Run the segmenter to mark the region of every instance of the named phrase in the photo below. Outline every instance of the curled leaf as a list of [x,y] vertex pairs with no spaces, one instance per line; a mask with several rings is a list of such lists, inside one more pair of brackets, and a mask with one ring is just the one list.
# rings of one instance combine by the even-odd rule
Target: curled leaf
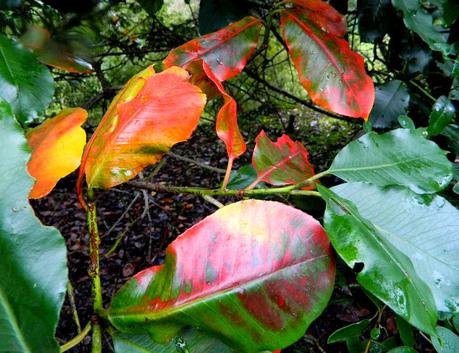
[[235,22],[220,30],[192,40],[171,51],[164,61],[166,68],[174,65],[184,67],[189,63],[196,60],[201,59],[207,64],[215,76],[220,81],[224,81],[240,73],[255,50],[257,46],[259,34],[262,26],[261,20],[251,16],[247,16],[239,21]]
[[243,352],[259,352],[265,350],[274,350],[288,346],[302,336],[309,325],[325,307],[330,297],[334,282],[335,264],[327,237],[320,224],[310,216],[296,209],[276,202],[255,200],[248,200],[226,206],[197,224],[178,237],[167,249],[165,263],[142,271],[127,283],[115,296],[108,312],[111,323],[121,331],[149,333],[156,341],[166,343],[187,326],[198,327],[205,332],[216,336],[232,347]]
[[28,170],[30,175],[34,177],[36,181],[29,195],[29,198],[36,199],[46,196],[54,187],[59,180],[74,171],[79,166],[86,141],[86,133],[80,126],[86,121],[87,113],[83,108],[69,108],[63,110],[56,116],[47,120],[39,126],[31,130],[27,135],[28,144],[32,151],[31,159],[28,164]]

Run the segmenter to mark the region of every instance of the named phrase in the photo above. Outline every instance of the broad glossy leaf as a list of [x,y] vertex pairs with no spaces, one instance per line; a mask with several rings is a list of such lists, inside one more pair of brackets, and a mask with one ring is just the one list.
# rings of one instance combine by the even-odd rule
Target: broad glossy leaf
[[[204,353],[239,353],[237,351],[215,338],[206,334],[202,331],[188,328],[172,339],[168,343],[162,344],[156,343],[149,335],[143,334],[132,334],[120,333],[112,334],[115,349],[115,353],[185,353],[187,348],[189,352]],[[259,353],[269,353],[267,350]]]
[[248,16],[216,32],[194,39],[171,51],[164,61],[164,66],[169,67],[175,65],[184,67],[189,63],[196,60],[201,59],[208,65],[215,76],[220,81],[224,81],[240,73],[255,50],[257,46],[259,34],[262,26],[261,20],[251,16]]
[[250,4],[249,0],[200,0],[199,15],[198,19],[199,25],[199,31],[201,35],[213,32],[241,19],[249,14]]
[[81,127],[87,117],[87,113],[84,109],[78,108],[69,108],[62,111],[55,117],[47,120],[39,126],[29,131],[27,135],[28,144],[32,152],[31,158],[28,164],[28,170],[32,177],[36,179],[34,186],[29,194],[29,198],[34,199],[40,198],[46,196],[54,187],[59,180],[77,169],[80,163],[84,147],[86,143],[86,133]]
[[374,128],[389,128],[395,125],[399,116],[409,113],[407,111],[409,104],[410,96],[405,84],[401,81],[397,80],[392,80],[376,88],[376,96],[375,103],[371,111],[369,120]]
[[[358,264],[363,264],[363,268],[357,275],[358,282],[366,289],[390,307],[393,311],[424,332],[435,335],[435,327],[437,319],[437,313],[434,300],[429,288],[419,277],[410,258],[390,242],[383,230],[360,215],[356,206],[327,188],[317,184],[317,188],[327,203],[327,207],[324,217],[325,230],[334,248],[349,267],[353,268]],[[387,207],[380,205],[380,210]]]
[[391,5],[391,0],[357,0],[358,21],[359,33],[362,41],[366,42],[373,43],[377,40],[381,39],[389,32],[391,24],[387,16],[393,15],[394,10]]
[[427,129],[429,136],[435,136],[441,133],[444,129],[454,118],[456,114],[456,110],[454,106],[450,100],[445,96],[440,96],[435,103],[429,118],[429,125]]
[[84,167],[87,183],[90,188],[109,188],[122,183],[133,178],[146,166],[156,163],[175,144],[188,139],[197,126],[202,111],[206,101],[205,95],[195,86],[188,82],[189,75],[183,68],[173,67],[155,75],[153,68],[149,67],[132,78],[115,98],[89,142],[85,150],[80,171],[80,186]]
[[243,189],[247,187],[255,181],[257,177],[257,173],[251,164],[248,164],[243,166],[236,170],[232,171],[227,187],[227,189],[233,190],[231,189],[239,190]]
[[416,353],[418,352],[414,349],[410,347],[405,346],[401,346],[392,349],[387,352],[390,353]]
[[452,165],[445,156],[445,152],[438,147],[435,143],[424,138],[420,132],[403,129],[397,129],[380,135],[371,132],[352,142],[342,149],[335,158],[330,168],[333,174],[349,182],[356,181],[369,182],[379,186],[398,185],[405,186],[418,193],[434,193],[447,187],[452,178]]
[[437,329],[438,338],[436,337],[431,337],[433,345],[438,353],[455,353],[459,352],[459,338],[456,334],[444,327],[438,326]]
[[447,42],[447,36],[441,28],[436,27],[433,23],[433,16],[424,8],[419,0],[391,0],[394,7],[402,11],[405,25],[406,27],[420,36],[429,46],[433,51],[440,51],[447,56],[450,50],[450,46]]
[[420,196],[404,188],[391,188],[381,189],[373,185],[362,183],[349,183],[332,188],[338,195],[354,203],[360,215],[375,226],[383,237],[401,252],[410,259],[420,279],[428,285],[434,297],[438,311],[449,312],[459,312],[459,259],[457,255],[459,251],[459,211],[442,197],[428,195]]
[[60,309],[63,303],[67,280],[66,249],[64,240],[56,228],[43,226],[35,216],[27,198],[34,181],[27,173],[26,166],[30,155],[23,132],[15,120],[10,107],[5,101],[1,100],[0,105],[0,193],[0,267],[1,271],[0,282],[0,352],[58,353],[59,349],[54,337],[55,330],[58,322]]
[[115,295],[108,313],[111,322],[118,330],[150,333],[157,342],[167,342],[187,326],[198,327],[209,334],[214,335],[236,349],[245,352],[256,352],[286,347],[301,337],[311,322],[317,317],[327,304],[333,288],[335,265],[328,239],[319,223],[310,216],[289,206],[270,201],[249,200],[232,204],[220,209],[182,234],[167,248],[165,264],[144,270],[135,276]]
[[138,1],[146,12],[151,16],[154,16],[162,7],[164,3],[164,0],[138,0]]
[[10,103],[17,119],[23,124],[27,124],[31,122],[41,114],[51,101],[54,91],[54,86],[53,79],[48,69],[44,66],[38,63],[33,54],[16,43],[0,34],[0,97]]
[[327,339],[327,344],[330,344],[338,342],[345,341],[350,337],[361,336],[363,332],[369,327],[371,321],[367,319],[351,324],[334,331]]
[[246,150],[246,145],[238,126],[237,117],[237,104],[233,97],[226,93],[222,84],[213,73],[210,67],[203,60],[202,65],[203,69],[207,76],[215,85],[222,96],[224,101],[224,103],[217,115],[216,122],[216,129],[218,137],[225,143],[228,157],[233,160],[243,154]]
[[30,49],[36,54],[39,61],[47,65],[52,66],[65,71],[76,73],[87,73],[92,72],[92,66],[89,57],[89,47],[92,43],[85,37],[81,34],[74,31],[63,32],[53,36],[46,29],[36,26],[30,26],[27,31],[20,39],[22,45]]
[[374,86],[371,78],[366,74],[362,57],[350,49],[348,43],[336,35],[341,33],[330,29],[334,23],[318,25],[317,20],[309,13],[301,8],[281,11],[281,28],[283,37],[287,44],[290,56],[298,72],[301,83],[314,103],[336,113],[352,117],[367,119],[374,101]]
[[410,346],[410,347],[414,346],[415,342],[415,338],[412,326],[408,323],[402,318],[396,315],[395,319],[398,332],[399,332],[400,338],[402,342],[405,346]]
[[[275,143],[271,141],[263,130],[256,138],[256,144],[253,153],[252,160],[252,164],[257,172],[258,176],[252,185],[257,183],[263,181],[276,186],[302,183],[303,182],[314,175],[314,170],[308,159],[308,153],[304,146],[298,141],[294,142],[285,134],[278,139]],[[308,188],[314,188],[313,185]]]

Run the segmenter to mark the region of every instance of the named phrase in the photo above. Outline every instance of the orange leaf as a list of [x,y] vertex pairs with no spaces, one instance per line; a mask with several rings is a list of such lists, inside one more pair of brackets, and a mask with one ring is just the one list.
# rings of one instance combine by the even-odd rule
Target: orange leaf
[[190,77],[187,71],[178,67],[171,67],[160,73],[156,74],[153,68],[149,67],[132,78],[115,98],[89,142],[84,154],[77,187],[79,196],[81,201],[81,184],[84,173],[89,188],[109,188],[127,181],[135,177],[144,167],[158,162],[167,151],[176,143],[187,140],[196,128],[207,98],[199,88],[188,82]]
[[69,108],[61,111],[56,117],[47,120],[39,126],[31,130],[27,135],[28,143],[32,151],[31,159],[28,164],[28,172],[37,180],[28,197],[34,199],[40,198],[46,196],[54,187],[61,178],[66,176],[76,169],[80,164],[83,149],[86,142],[86,133],[81,127],[87,117],[87,113],[84,109],[78,108]]

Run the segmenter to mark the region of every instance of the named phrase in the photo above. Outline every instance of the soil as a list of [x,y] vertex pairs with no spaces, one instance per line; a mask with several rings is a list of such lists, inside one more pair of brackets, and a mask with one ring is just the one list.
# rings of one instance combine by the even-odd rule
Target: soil
[[[163,263],[165,248],[182,232],[216,210],[216,206],[196,196],[190,195],[142,192],[126,184],[107,190],[97,190],[96,195],[99,229],[102,237],[101,252],[101,273],[104,305],[108,305],[112,296],[132,275],[145,268]],[[70,281],[73,286],[76,306],[82,327],[87,323],[91,315],[90,290],[90,279],[88,275],[88,240],[84,213],[78,205],[74,187],[76,178],[74,173],[61,181],[49,196],[33,203],[37,215],[45,224],[57,227],[65,238],[67,243]],[[339,262],[340,272],[332,299],[327,309],[310,327],[303,339],[282,352],[299,353],[347,352],[345,344],[326,345],[327,337],[337,329],[360,320],[373,317],[376,312],[375,306],[363,293],[355,281],[355,274]],[[172,185],[217,187],[223,175],[166,155],[164,165],[154,177],[154,181]],[[226,155],[224,147],[216,138],[210,126],[201,126],[190,141],[174,147],[173,153],[198,160],[202,163],[221,168],[226,168]],[[76,335],[77,330],[68,297],[66,298],[56,335],[62,344]],[[336,142],[325,141],[326,150],[310,146],[311,160],[318,170],[322,170],[331,161],[322,159],[324,155],[333,157],[342,144],[343,140]],[[384,327],[380,342],[392,337],[400,344],[393,314],[386,309],[380,323]],[[296,129],[297,137],[306,141],[313,136],[328,136],[324,132],[312,128],[310,124],[308,129]],[[87,338],[68,353],[90,352],[91,337]],[[432,352],[425,340],[418,334],[416,348],[421,352]],[[275,131],[263,126],[255,126],[257,130],[265,129],[271,137],[280,136],[280,131]],[[112,352],[112,343],[107,335],[104,344],[104,352]],[[236,167],[250,162],[248,152],[237,162]],[[142,173],[146,179],[156,168],[152,167]],[[349,140],[355,136],[352,128],[345,137]],[[220,202],[229,203],[237,199],[219,198]],[[254,136],[247,136],[252,143],[249,147],[253,147]],[[371,347],[370,351],[377,352],[379,347]],[[112,248],[118,240],[118,247]],[[330,184],[336,181],[328,180]]]

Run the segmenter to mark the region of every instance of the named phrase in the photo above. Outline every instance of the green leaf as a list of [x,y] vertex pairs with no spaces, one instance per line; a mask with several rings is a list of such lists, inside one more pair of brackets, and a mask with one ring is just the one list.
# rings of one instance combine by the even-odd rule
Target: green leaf
[[[257,177],[257,172],[251,164],[243,166],[236,170],[232,172],[228,183],[227,188],[232,190],[235,189],[237,190],[244,189],[255,181]],[[256,185],[260,187],[260,184]],[[264,183],[261,184],[265,185]]]
[[0,247],[1,251],[0,262],[1,273],[0,280],[0,352],[14,352],[29,353],[44,352],[48,353],[59,352],[58,346],[54,338],[54,334],[59,317],[59,312],[63,302],[67,282],[66,251],[64,240],[55,228],[43,226],[36,217],[28,202],[28,194],[34,182],[27,172],[26,165],[30,155],[24,135],[14,118],[11,109],[6,101],[0,100],[0,107],[0,182]]
[[417,351],[410,347],[405,346],[402,346],[395,348],[388,351],[387,353],[417,353]]
[[405,115],[402,115],[398,117],[398,121],[401,127],[407,129],[412,130],[416,129],[416,127],[413,121],[410,117]]
[[397,80],[392,80],[376,88],[376,94],[375,103],[370,114],[369,120],[374,128],[389,128],[393,126],[400,115],[407,114],[408,105],[409,105],[410,96],[405,84],[401,81]]
[[412,326],[407,323],[404,319],[396,315],[396,319],[395,317],[398,333],[399,331],[400,338],[404,345],[412,347],[415,343],[415,339]]
[[228,25],[233,22],[235,22],[248,15],[249,15],[250,5],[249,1],[245,0],[201,0],[200,4],[198,21],[199,23],[199,31],[201,35],[207,34],[218,30]]
[[454,315],[452,320],[454,327],[457,332],[459,332],[459,313],[458,313]]
[[441,51],[444,55],[448,55],[451,46],[447,42],[447,35],[442,32],[441,28],[437,28],[433,23],[433,16],[423,8],[419,0],[392,0],[393,6],[402,11],[405,25],[406,27],[420,36],[424,42],[426,42],[433,51]]
[[449,145],[454,153],[459,156],[459,125],[453,124],[449,124],[451,125],[446,126],[442,132],[441,134],[447,137],[449,141]]
[[456,114],[456,111],[454,106],[449,99],[445,96],[440,96],[435,103],[432,111],[429,118],[429,125],[427,129],[429,136],[435,136],[441,133],[444,129],[454,118]]
[[154,16],[162,7],[164,2],[164,0],[137,0],[139,3],[143,8],[150,16]]
[[[421,330],[431,334],[435,334],[435,326],[437,319],[437,314],[435,304],[429,288],[418,276],[413,265],[408,256],[387,240],[387,235],[385,231],[363,217],[354,204],[321,185],[317,185],[318,190],[327,203],[327,207],[324,218],[325,228],[334,248],[343,260],[352,268],[359,264],[363,264],[363,269],[356,275],[359,283],[391,308],[396,313]],[[380,205],[379,211],[389,209]]]
[[404,188],[390,188],[382,189],[369,184],[361,183],[349,183],[334,187],[333,191],[343,198],[352,202],[356,207],[360,215],[375,226],[382,237],[399,251],[409,258],[413,265],[417,274],[429,287],[434,297],[438,311],[453,312],[459,312],[459,259],[457,255],[459,251],[459,211],[446,200],[440,196],[428,195],[420,196]]
[[190,353],[239,353],[217,339],[206,334],[202,331],[198,331],[194,329],[186,329],[178,335],[165,344],[159,344],[153,341],[150,335],[140,334],[112,333],[113,342],[116,353],[185,353],[187,348]]
[[253,352],[283,348],[291,344],[302,336],[311,322],[319,315],[328,303],[333,287],[335,267],[330,245],[321,225],[310,216],[294,208],[273,201],[248,200],[226,206],[189,229],[175,240],[166,251],[165,264],[144,270],[136,275],[115,295],[108,313],[110,321],[118,330],[127,332],[148,333],[159,343],[167,343],[185,327],[190,326],[201,329],[211,335],[223,340],[228,345],[243,352]]
[[418,193],[433,193],[441,190],[448,186],[452,178],[452,165],[445,156],[445,152],[440,149],[434,142],[425,139],[421,132],[404,129],[398,129],[379,135],[371,132],[350,143],[341,150],[335,158],[329,170],[333,174],[348,182],[359,181],[372,183],[379,186],[399,185],[405,186]]
[[370,323],[370,320],[366,319],[364,320],[350,324],[335,331],[328,337],[327,344],[331,344],[337,342],[346,341],[349,337],[353,337],[362,335],[362,332],[367,329]]
[[459,352],[459,337],[451,331],[443,327],[439,326],[437,328],[438,339],[436,336],[431,337],[433,346],[437,351],[439,353],[455,353]]
[[0,33],[0,97],[10,103],[17,118],[22,124],[27,124],[36,119],[41,114],[51,101],[54,93],[54,86],[53,79],[48,69],[37,61],[33,54]]
[[9,9],[14,8],[20,6],[21,2],[21,0],[0,0],[0,9]]
[[391,6],[391,0],[357,0],[358,21],[359,33],[363,42],[374,43],[376,40],[381,39],[389,32],[391,22],[387,20],[387,15],[391,15],[394,10]]

